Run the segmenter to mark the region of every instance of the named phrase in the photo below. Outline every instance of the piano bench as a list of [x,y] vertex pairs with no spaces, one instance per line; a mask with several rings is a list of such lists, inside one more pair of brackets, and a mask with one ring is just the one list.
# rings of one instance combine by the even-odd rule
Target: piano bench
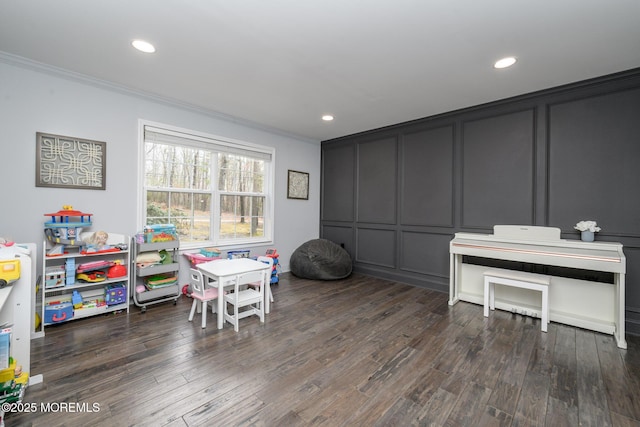
[[501,269],[491,269],[484,272],[484,317],[488,317],[489,313],[489,309],[495,310],[495,289],[494,285],[496,284],[540,291],[542,295],[541,318],[541,330],[546,333],[549,320],[548,289],[550,282],[550,276],[524,272]]

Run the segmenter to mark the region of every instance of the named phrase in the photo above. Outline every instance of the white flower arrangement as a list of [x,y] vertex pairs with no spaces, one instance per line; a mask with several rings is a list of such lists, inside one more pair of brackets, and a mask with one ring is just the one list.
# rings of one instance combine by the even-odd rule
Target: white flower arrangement
[[602,228],[598,227],[596,221],[579,221],[574,227],[576,230],[583,231],[599,232]]

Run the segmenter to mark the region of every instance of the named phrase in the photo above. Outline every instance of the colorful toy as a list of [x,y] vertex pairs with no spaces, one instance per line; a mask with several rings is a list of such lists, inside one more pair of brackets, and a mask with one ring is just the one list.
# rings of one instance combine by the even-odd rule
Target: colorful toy
[[0,248],[5,247],[9,247],[13,246],[15,242],[14,242],[2,237],[0,237]]
[[[48,250],[46,255],[49,257],[59,256],[64,255],[65,251],[65,246],[61,244],[55,244],[52,248]],[[46,234],[46,229],[45,232]]]
[[76,265],[75,258],[71,257],[73,258],[67,258],[65,261],[65,283],[67,286],[71,285],[75,283],[76,267]]
[[266,250],[266,254],[264,255],[273,259],[273,264],[270,281],[271,284],[278,284],[279,282],[278,274],[279,256],[275,248],[270,248]]
[[171,241],[178,240],[178,237],[175,225],[171,224],[155,224],[153,225],[146,225],[144,228],[144,239],[146,243],[166,242]]
[[[64,205],[63,210],[53,213],[43,214],[51,217],[51,221],[45,222],[45,229],[50,229],[55,238],[54,241],[57,243],[64,243],[68,245],[75,245],[82,242],[76,240],[79,235],[83,227],[91,226],[91,218],[92,214],[75,210],[69,205]],[[74,221],[69,220],[73,217],[80,217]]]
[[114,262],[106,260],[101,260],[79,264],[77,268],[77,273],[81,273],[108,268],[114,265]]
[[45,270],[45,289],[60,287],[65,286],[65,266],[48,266]]
[[200,255],[201,253],[204,257],[211,258],[215,258],[219,257],[221,253],[220,249],[216,248],[201,248],[200,251]]
[[100,270],[96,270],[96,271],[87,272],[85,273],[81,273],[77,274],[76,278],[83,281],[88,282],[100,282],[106,280],[106,274],[105,272]]
[[0,288],[4,287],[8,284],[12,283],[20,278],[21,271],[20,266],[21,268],[20,259],[15,259],[0,260]]
[[18,280],[21,276],[21,262],[18,255],[25,252],[26,248],[22,248],[18,245],[8,244],[0,244],[0,289]]
[[47,255],[52,256],[64,254],[64,246],[82,246],[85,244],[79,237],[83,228],[91,226],[91,218],[92,214],[75,210],[69,205],[64,205],[62,210],[54,213],[43,214],[52,217],[50,221],[45,222],[44,232],[47,239],[54,244],[54,247],[48,251]]
[[126,286],[122,283],[116,283],[114,284],[110,284],[105,287],[105,301],[107,306],[115,305],[124,303],[127,301],[126,290]]
[[92,234],[89,238],[84,241],[85,249],[81,252],[85,253],[106,252],[114,249],[112,246],[107,244],[108,238],[108,233],[104,231],[97,231]]
[[270,248],[266,250],[266,252],[265,256],[273,258],[277,258],[279,257],[279,253],[278,255],[277,252],[275,248]]
[[123,264],[122,266],[122,261],[118,260],[117,260],[112,267],[110,267],[107,273],[107,277],[111,279],[122,277],[127,275],[127,269]]
[[108,239],[108,235],[109,234],[104,231],[98,231],[93,233],[89,239],[88,243],[94,246],[99,250],[104,249],[107,244]]
[[161,259],[160,263],[164,265],[173,263],[173,259],[171,253],[164,249],[163,249],[158,252],[161,258]]
[[74,290],[72,296],[72,302],[74,309],[78,309],[82,308],[83,304],[82,296],[80,294],[77,290]]
[[41,322],[41,318],[38,312],[36,312],[35,315],[34,323],[35,331],[38,331],[40,327]]
[[189,288],[189,284],[185,284],[182,288],[182,294],[188,297],[192,296]]

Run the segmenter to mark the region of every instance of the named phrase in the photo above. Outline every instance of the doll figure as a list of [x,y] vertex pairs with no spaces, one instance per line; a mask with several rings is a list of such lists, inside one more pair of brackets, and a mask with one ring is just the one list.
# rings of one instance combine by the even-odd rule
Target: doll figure
[[108,237],[108,233],[104,231],[98,231],[93,233],[88,242],[91,247],[96,250],[102,250],[110,248],[107,244]]

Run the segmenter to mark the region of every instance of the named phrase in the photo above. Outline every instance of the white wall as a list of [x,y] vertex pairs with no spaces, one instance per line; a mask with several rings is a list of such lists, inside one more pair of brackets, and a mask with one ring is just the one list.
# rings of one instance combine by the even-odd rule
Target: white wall
[[[275,147],[275,222],[274,245],[280,254],[282,271],[288,271],[290,255],[300,244],[319,235],[320,142],[306,140],[221,115],[203,112],[196,109],[122,89],[115,86],[41,66],[19,58],[4,56],[0,52],[0,181],[3,194],[0,206],[0,236],[18,242],[36,242],[40,248],[37,260],[41,262],[44,214],[60,210],[63,205],[71,205],[76,209],[93,214],[93,231],[102,230],[131,235],[137,231],[136,217],[137,189],[137,149],[138,119],[144,119],[268,146]],[[82,190],[35,187],[35,165],[36,131],[107,142],[106,190]],[[286,197],[287,169],[310,172],[309,201],[291,200]],[[252,256],[265,253],[263,248],[251,248]],[[240,92],[237,96],[252,96]]]

